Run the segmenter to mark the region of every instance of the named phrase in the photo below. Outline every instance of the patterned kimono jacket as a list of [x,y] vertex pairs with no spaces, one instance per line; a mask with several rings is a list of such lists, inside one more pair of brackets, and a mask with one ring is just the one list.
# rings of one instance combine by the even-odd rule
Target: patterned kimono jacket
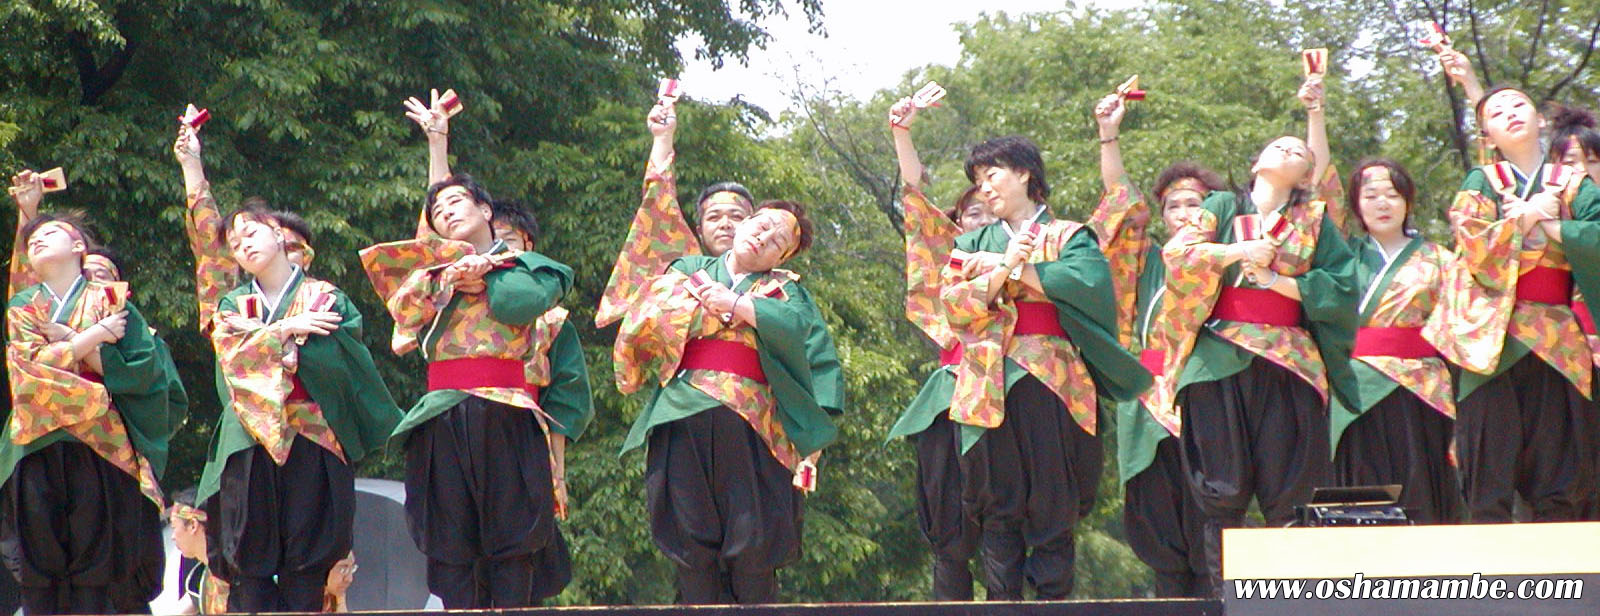
[[[1592,180],[1556,165],[1545,165],[1528,178],[1507,161],[1472,170],[1465,179],[1450,211],[1460,262],[1445,274],[1440,300],[1444,303],[1442,317],[1428,324],[1423,333],[1449,360],[1463,367],[1457,399],[1462,399],[1531,352],[1563,375],[1586,397],[1592,396],[1593,355],[1585,340],[1569,303],[1574,289],[1589,297],[1600,297],[1600,190]],[[1501,218],[1500,204],[1507,199],[1542,193],[1556,193],[1562,203],[1561,242],[1551,242],[1537,226],[1525,234],[1514,221]]]
[[[222,471],[231,455],[260,444],[279,466],[287,461],[295,435],[300,435],[351,465],[382,444],[401,416],[360,337],[363,317],[342,291],[327,282],[309,278],[297,268],[278,296],[269,298],[254,281],[224,295],[213,314],[212,339],[217,358],[217,383],[223,406],[212,447],[197,492],[197,502],[203,502],[219,489]],[[285,318],[317,309],[332,310],[344,318],[333,334],[286,338],[272,325]]]
[[[1043,226],[1036,247],[1027,260],[1034,265],[1045,293],[1036,292],[1017,281],[1008,280],[992,304],[987,298],[987,277],[965,279],[961,267],[976,253],[1003,253],[1009,242],[1009,229],[1003,220],[957,238],[955,249],[943,270],[941,298],[948,322],[965,349],[958,368],[950,418],[961,425],[964,452],[987,430],[1003,423],[1006,391],[1025,375],[1033,375],[1061,399],[1075,423],[1090,435],[1097,434],[1097,394],[1120,400],[1131,399],[1150,385],[1150,375],[1117,340],[1117,297],[1107,262],[1093,233],[1077,222],[1054,220],[1043,206],[1034,220]],[[1041,330],[1018,333],[1018,324],[1026,321],[1042,326]],[[1024,311],[1038,316],[1022,316]]]
[[1398,388],[1403,388],[1437,411],[1451,418],[1455,417],[1455,401],[1451,376],[1446,363],[1434,347],[1421,337],[1422,328],[1440,309],[1439,297],[1444,273],[1455,264],[1455,255],[1437,245],[1418,238],[1413,239],[1391,257],[1374,241],[1367,239],[1362,243],[1357,269],[1361,299],[1352,367],[1357,385],[1353,408],[1341,403],[1334,405],[1330,420],[1332,451],[1336,451],[1343,431],[1362,414]]
[[[0,484],[9,479],[22,457],[58,442],[80,442],[135,480],[143,494],[158,507],[165,505],[156,480],[166,464],[168,440],[175,423],[168,403],[171,380],[155,340],[140,312],[127,301],[127,283],[99,283],[79,277],[64,297],[57,297],[43,284],[32,285],[10,299],[7,312],[7,372],[12,398],[5,439],[0,442]],[[70,341],[50,341],[45,325],[54,322],[80,332],[94,326],[99,320],[123,310],[128,311],[125,335],[119,342],[98,347],[104,375],[93,374],[82,362],[73,360]]]
[[939,366],[927,379],[923,387],[889,431],[888,440],[920,433],[933,424],[939,414],[949,410],[955,386],[954,367],[961,354],[961,348],[954,333],[946,322],[939,300],[942,267],[946,263],[953,248],[955,238],[960,234],[959,227],[934,206],[917,187],[908,185],[903,188],[904,225],[906,249],[906,317],[927,335],[941,349]]
[[1179,421],[1170,400],[1161,397],[1165,377],[1162,373],[1164,336],[1156,319],[1164,292],[1165,273],[1159,252],[1145,228],[1129,224],[1130,219],[1143,216],[1150,209],[1140,193],[1125,176],[1117,186],[1103,193],[1095,211],[1087,224],[1102,238],[1102,249],[1107,257],[1117,297],[1117,317],[1119,337],[1129,350],[1137,352],[1141,363],[1153,375],[1153,385],[1134,400],[1118,402],[1116,406],[1119,478],[1125,483],[1148,467],[1154,460],[1159,442],[1179,432]]
[[[652,169],[647,169],[642,203],[612,273],[596,318],[600,327],[621,320],[613,352],[617,388],[627,395],[651,383],[661,386],[634,423],[621,449],[625,452],[643,444],[654,427],[723,405],[745,419],[776,459],[794,472],[838,437],[832,416],[843,412],[843,384],[837,352],[818,309],[794,272],[778,269],[752,274],[735,283],[724,260],[698,255],[698,242],[679,212],[672,168]],[[737,292],[751,294],[758,322],[755,328],[738,321],[727,323],[706,311],[688,291],[687,280],[698,271]],[[734,358],[720,369],[700,368],[697,360],[717,355]]]
[[1193,220],[1175,232],[1162,251],[1166,270],[1166,289],[1158,317],[1167,338],[1163,371],[1167,378],[1162,396],[1169,400],[1190,383],[1220,380],[1245,370],[1257,355],[1280,366],[1311,385],[1326,403],[1332,394],[1353,397],[1355,385],[1349,362],[1356,326],[1355,259],[1332,221],[1324,216],[1324,203],[1318,200],[1285,207],[1275,259],[1269,268],[1280,275],[1297,277],[1301,300],[1296,308],[1297,324],[1267,324],[1229,320],[1213,315],[1223,297],[1242,287],[1251,299],[1238,302],[1246,307],[1263,299],[1282,303],[1287,300],[1255,295],[1274,292],[1250,288],[1237,265],[1222,265],[1229,244],[1235,243],[1233,218],[1255,211],[1252,203],[1239,203],[1234,193],[1213,191]]
[[[526,361],[525,370],[528,388],[536,393],[538,409],[551,420],[545,428],[572,441],[578,440],[592,421],[594,412],[587,368],[577,330],[568,319],[570,311],[558,305],[540,315],[532,329],[533,348]],[[419,216],[415,239],[425,242],[438,242],[444,240],[429,226],[425,208]],[[565,512],[564,495],[557,509]],[[394,272],[402,276],[410,272]]]

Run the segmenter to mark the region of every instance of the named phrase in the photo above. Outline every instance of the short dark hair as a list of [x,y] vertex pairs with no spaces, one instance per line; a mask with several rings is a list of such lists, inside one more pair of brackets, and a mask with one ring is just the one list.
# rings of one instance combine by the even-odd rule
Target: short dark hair
[[1209,191],[1227,190],[1227,184],[1219,174],[1207,168],[1195,161],[1187,160],[1173,163],[1158,174],[1154,182],[1154,195],[1158,202],[1162,201],[1173,183],[1181,179],[1189,178],[1199,181]]
[[1550,144],[1549,160],[1556,161],[1565,153],[1570,141],[1576,137],[1580,147],[1587,153],[1600,156],[1600,124],[1593,113],[1589,110],[1557,103],[1551,103],[1546,115],[1552,129]]
[[250,198],[242,202],[241,206],[228,213],[222,220],[222,234],[224,241],[230,235],[234,228],[236,218],[242,215],[248,218],[266,223],[274,223],[278,220],[274,212],[266,207],[266,202],[258,198]]
[[755,201],[750,191],[740,183],[731,181],[725,181],[712,184],[705,187],[699,194],[695,202],[695,216],[697,223],[703,212],[703,205],[706,199],[719,192],[731,192],[741,196],[753,211]]
[[38,215],[23,226],[19,233],[22,242],[26,243],[39,228],[48,222],[59,222],[70,226],[77,231],[88,249],[92,249],[99,245],[87,228],[83,216],[74,211],[63,212],[47,213]]
[[1393,186],[1406,203],[1406,213],[1402,223],[1402,230],[1408,232],[1413,229],[1412,222],[1412,214],[1415,204],[1416,189],[1413,179],[1401,164],[1389,158],[1366,158],[1357,163],[1348,180],[1346,195],[1348,207],[1363,230],[1367,230],[1360,208],[1362,179],[1367,169],[1375,167],[1382,167],[1388,170]]
[[797,221],[798,234],[796,247],[790,259],[805,251],[812,245],[814,233],[813,224],[807,216],[803,205],[797,202],[782,200],[770,200],[760,204],[756,209],[776,209],[786,211],[794,215]]
[[968,205],[975,197],[979,189],[978,184],[973,184],[963,191],[951,207],[944,211],[945,215],[954,223],[958,225]]
[[174,505],[179,504],[191,507],[197,507],[196,501],[197,495],[197,487],[192,486],[177,491],[171,494],[170,499]]
[[1029,139],[1019,136],[1005,136],[986,141],[973,147],[965,162],[965,172],[968,179],[975,184],[979,183],[976,173],[977,167],[1002,167],[1015,171],[1026,171],[1030,175],[1027,185],[1028,197],[1038,203],[1044,203],[1051,192],[1047,182],[1040,148]]
[[503,222],[526,236],[531,248],[532,244],[538,236],[539,227],[535,215],[518,201],[510,199],[503,199],[492,202],[492,207],[495,219]]
[[311,244],[313,240],[311,229],[306,220],[293,212],[285,210],[273,210],[271,214],[281,227],[288,229],[301,237],[307,245]]
[[425,219],[430,228],[436,233],[438,232],[433,223],[432,218],[437,194],[445,189],[458,186],[466,190],[475,202],[491,206],[491,224],[493,220],[492,206],[494,202],[488,191],[474,180],[468,173],[457,173],[429,186],[426,196],[425,207]]

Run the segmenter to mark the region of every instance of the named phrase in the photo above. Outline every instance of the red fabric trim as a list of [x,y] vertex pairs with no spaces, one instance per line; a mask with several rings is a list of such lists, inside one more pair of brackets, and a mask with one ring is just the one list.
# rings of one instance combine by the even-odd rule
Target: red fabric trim
[[1414,359],[1440,356],[1437,349],[1422,337],[1421,327],[1362,327],[1357,330],[1352,355],[1357,357],[1374,356],[1382,356]]
[[718,371],[742,376],[763,384],[767,383],[757,350],[738,342],[703,338],[694,338],[686,343],[683,356],[679,365],[680,369],[696,369]]
[[1597,334],[1596,323],[1586,303],[1582,301],[1575,301],[1570,305],[1577,319],[1584,334],[1592,336]]
[[1540,266],[1520,275],[1517,282],[1516,293],[1516,300],[1557,305],[1567,304],[1571,301],[1573,286],[1572,273],[1568,270]]
[[81,372],[77,374],[82,378],[89,381],[100,384],[104,384],[103,376],[92,372]]
[[1292,327],[1301,326],[1301,303],[1271,290],[1224,286],[1212,312],[1212,318],[1230,321]]
[[959,364],[964,354],[964,347],[961,342],[956,342],[952,347],[940,350],[939,359],[942,366],[954,366]]
[[311,401],[311,398],[302,381],[298,376],[291,376],[292,388],[286,399],[286,402],[293,401]]
[[1053,303],[1045,302],[1019,301],[1017,305],[1018,319],[1013,331],[1013,335],[1045,335],[1068,338],[1067,332],[1062,328],[1056,307]]
[[428,387],[430,391],[451,389],[462,390],[485,387],[520,389],[527,389],[526,375],[523,362],[511,359],[477,357],[436,361],[428,364]]
[[1140,352],[1139,359],[1140,363],[1154,376],[1161,376],[1164,372],[1165,353],[1157,349],[1145,349]]

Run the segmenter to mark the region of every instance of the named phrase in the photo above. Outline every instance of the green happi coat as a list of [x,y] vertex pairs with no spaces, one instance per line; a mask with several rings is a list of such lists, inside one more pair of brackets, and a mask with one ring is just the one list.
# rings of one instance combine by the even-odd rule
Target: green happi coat
[[[370,452],[380,448],[400,419],[400,413],[377,369],[367,348],[360,340],[363,316],[343,292],[328,285],[335,299],[331,309],[343,317],[339,328],[329,335],[311,335],[299,346],[297,375],[336,437],[348,463],[353,464]],[[216,374],[222,409],[197,494],[197,502],[203,502],[219,490],[222,472],[231,456],[258,444],[242,424],[229,395],[228,379],[233,378],[219,360]],[[265,321],[271,323],[286,316],[301,286],[311,282],[298,270],[284,293],[285,298]],[[241,298],[254,293],[253,282],[233,289],[220,302],[216,313],[239,313]]]
[[[1117,436],[1117,458],[1120,482],[1125,483],[1144,470],[1154,461],[1160,441],[1173,435],[1152,417],[1145,404],[1138,399],[1121,401],[1116,404]],[[1159,247],[1152,244],[1148,249],[1144,263],[1137,279],[1136,309],[1133,333],[1135,342],[1144,340],[1150,335],[1151,321],[1160,311],[1165,281],[1165,269],[1162,264]]]
[[[1093,384],[1093,391],[1072,392],[1092,401],[1097,395],[1120,401],[1133,399],[1151,385],[1151,375],[1118,340],[1117,307],[1109,266],[1093,231],[1084,227],[1070,233],[1056,260],[1033,262],[1045,296],[1056,309],[1060,324],[1085,365]],[[1004,253],[1011,239],[1001,221],[959,236],[956,241],[956,250],[968,253]],[[1008,356],[1003,365],[1006,392],[1027,374],[1028,370]],[[982,427],[962,423],[962,449],[968,450],[986,430]],[[1036,219],[1040,224],[1050,225],[1053,219],[1047,208]]]
[[[423,332],[422,349],[429,362],[458,359],[440,351],[440,341],[448,336],[457,339],[475,337],[475,332],[490,336],[505,336],[504,344],[491,344],[495,352],[512,356],[503,358],[524,361],[532,350],[531,332],[540,316],[551,310],[572,286],[572,269],[537,252],[525,251],[511,259],[510,266],[492,270],[484,276],[483,301],[463,293],[454,293],[439,315],[421,319],[438,325]],[[593,411],[588,395],[586,370],[575,332],[562,331],[551,350],[551,387],[541,388],[539,401],[523,400],[525,396],[511,391],[440,389],[425,393],[392,432],[391,445],[402,446],[410,431],[451,409],[472,395],[528,409],[551,400],[552,407],[542,409],[558,423],[549,425],[550,430],[576,439],[592,419]],[[489,255],[505,252],[504,243],[497,242]],[[391,300],[390,314],[396,314],[398,308]],[[398,335],[402,318],[396,318]]]
[[[165,345],[151,330],[139,310],[131,303],[126,303],[127,318],[124,336],[116,342],[99,346],[104,388],[136,454],[149,464],[156,480],[164,473],[169,455],[169,439],[174,429],[181,424],[187,405],[187,398]],[[44,345],[38,326],[50,320],[49,314],[61,308],[59,322],[81,331],[93,326],[101,315],[84,304],[102,285],[86,281],[73,289],[64,300],[65,309],[54,302],[43,284],[36,284],[21,291],[8,302],[8,343],[12,351],[21,351],[21,345]],[[67,427],[59,427],[20,446],[10,437],[19,418],[8,416],[8,438],[0,438],[0,484],[9,479],[22,458],[57,442],[82,441],[69,433]],[[27,385],[27,377],[8,361],[7,369],[13,396],[11,414],[20,413],[18,396]],[[42,408],[30,410],[34,413],[54,413],[61,409]]]
[[[1297,240],[1312,241],[1306,233],[1315,227],[1314,246],[1281,246],[1277,258],[1281,261],[1287,251],[1305,249],[1310,262],[1299,264],[1303,271],[1298,276],[1302,327],[1307,330],[1318,354],[1331,392],[1318,392],[1353,400],[1356,383],[1350,364],[1357,318],[1356,259],[1333,222],[1324,214],[1320,200],[1286,207],[1284,212],[1294,226]],[[1241,373],[1258,354],[1222,337],[1217,330],[1231,322],[1219,321],[1200,328],[1180,373],[1176,391],[1194,383],[1216,381]],[[1213,191],[1202,203],[1208,224],[1214,219],[1214,244],[1234,244],[1234,216],[1256,212],[1252,203],[1240,204],[1233,192]],[[1182,270],[1186,283],[1195,284],[1202,277],[1218,287],[1229,284],[1241,277],[1239,264],[1229,265],[1220,275],[1175,263],[1172,242],[1164,251],[1169,273]],[[1269,360],[1308,369],[1309,349],[1292,346],[1269,348]],[[1217,295],[1210,295],[1202,305],[1188,300],[1181,306],[1174,306],[1178,298],[1168,297],[1163,310],[1189,311],[1202,306],[1208,315]],[[1290,369],[1304,378],[1303,370]],[[1282,330],[1274,326],[1262,326],[1269,330]]]
[[[837,352],[820,312],[807,291],[794,280],[782,278],[780,270],[751,274],[735,285],[721,258],[694,255],[681,257],[670,264],[670,270],[686,275],[702,271],[715,281],[742,293],[760,285],[781,285],[782,297],[757,296],[752,299],[756,315],[755,344],[784,436],[801,456],[813,454],[837,439],[837,429],[831,416],[843,413],[844,387]],[[689,383],[686,371],[680,371],[659,388],[634,423],[622,447],[623,453],[643,445],[653,428],[724,404]],[[766,440],[775,435],[760,434]]]

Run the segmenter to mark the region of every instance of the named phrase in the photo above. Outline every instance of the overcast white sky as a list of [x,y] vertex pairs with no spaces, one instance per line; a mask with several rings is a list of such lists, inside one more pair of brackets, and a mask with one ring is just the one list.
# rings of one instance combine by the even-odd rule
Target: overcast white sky
[[[775,114],[789,106],[786,92],[793,86],[793,66],[799,64],[815,71],[826,71],[836,89],[862,99],[880,88],[895,86],[906,70],[927,64],[953,65],[960,56],[960,43],[951,23],[975,21],[982,11],[1016,13],[1062,10],[1067,6],[1066,0],[988,0],[980,2],[943,0],[823,0],[823,17],[827,38],[807,33],[805,17],[790,3],[791,19],[770,21],[766,24],[773,37],[765,50],[753,49],[747,67],[730,61],[722,69],[713,71],[709,63],[692,60],[692,44],[681,47],[688,64],[682,78],[686,95],[707,100],[725,100],[739,95]],[[1140,4],[1139,0],[1087,0],[1079,4],[1119,8]],[[809,83],[820,83],[823,79],[807,78]]]

